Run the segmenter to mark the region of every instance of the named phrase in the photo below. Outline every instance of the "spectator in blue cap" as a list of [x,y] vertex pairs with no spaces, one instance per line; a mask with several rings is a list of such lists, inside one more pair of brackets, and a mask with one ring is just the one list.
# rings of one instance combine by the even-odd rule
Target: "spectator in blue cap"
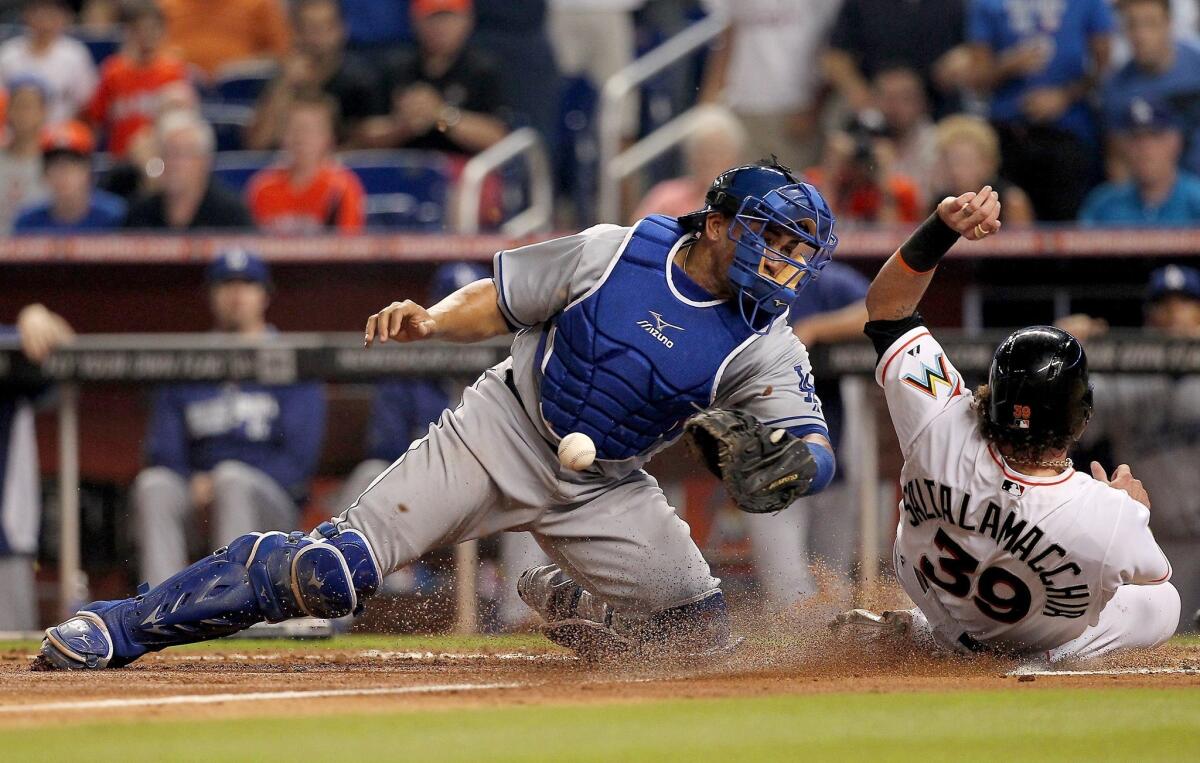
[[1169,226],[1190,224],[1200,221],[1200,178],[1179,168],[1184,143],[1182,128],[1178,117],[1161,103],[1135,97],[1116,123],[1116,139],[1130,172],[1130,181],[1104,183],[1089,195],[1080,214],[1080,221],[1088,225],[1123,226]]
[[[146,438],[146,466],[133,485],[132,502],[135,510],[143,580],[156,585],[189,559],[188,538],[202,537],[204,547],[215,547],[254,529],[290,530],[299,524],[299,509],[322,448],[325,418],[325,398],[322,386],[315,383],[268,385],[246,382],[175,384],[155,391]],[[275,331],[265,320],[272,286],[268,265],[254,253],[238,248],[221,253],[207,269],[207,284],[216,331],[235,340],[257,340]],[[207,531],[197,535],[190,530],[199,512],[205,511]]]
[[1156,270],[1151,274],[1147,288],[1146,321],[1148,326],[1174,336],[1200,338],[1200,270],[1185,266],[1171,265]]
[[[1185,21],[1184,8],[1173,8],[1170,0],[1119,0],[1116,5],[1120,11],[1125,34],[1131,49],[1131,59],[1114,73],[1105,85],[1102,100],[1107,129],[1125,113],[1134,99],[1139,98],[1169,102],[1184,112],[1191,112],[1191,118],[1186,120],[1189,134],[1183,164],[1190,172],[1200,172],[1200,45],[1193,39],[1177,39],[1173,33],[1173,22]],[[1196,10],[1193,3],[1193,24]]]
[[[212,288],[232,282],[255,284],[262,287],[264,300],[273,286],[268,265],[260,256],[249,250],[235,247],[225,250],[209,264],[206,270],[206,281]],[[263,309],[265,314],[265,303]]]

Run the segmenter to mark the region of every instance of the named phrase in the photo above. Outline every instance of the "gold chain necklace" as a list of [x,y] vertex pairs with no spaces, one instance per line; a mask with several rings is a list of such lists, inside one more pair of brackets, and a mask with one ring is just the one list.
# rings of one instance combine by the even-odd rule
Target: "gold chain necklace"
[[1007,462],[1015,466],[1033,466],[1045,468],[1055,468],[1064,470],[1073,468],[1073,461],[1070,457],[1061,459],[1046,459],[1030,461],[1014,461],[1006,459]]

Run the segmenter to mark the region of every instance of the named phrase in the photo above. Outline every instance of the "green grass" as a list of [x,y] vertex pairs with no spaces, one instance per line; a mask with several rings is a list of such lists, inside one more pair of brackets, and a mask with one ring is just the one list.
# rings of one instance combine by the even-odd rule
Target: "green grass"
[[1070,690],[1036,688],[1015,684],[1007,691],[903,694],[836,694],[574,706],[533,706],[328,716],[307,719],[265,718],[185,722],[145,720],[55,728],[52,733],[17,729],[0,732],[0,746],[7,761],[80,759],[134,761],[348,760],[373,761],[641,761],[732,762],[794,760],[1040,761],[1095,760],[1195,760],[1200,741],[1200,693],[1183,689]]

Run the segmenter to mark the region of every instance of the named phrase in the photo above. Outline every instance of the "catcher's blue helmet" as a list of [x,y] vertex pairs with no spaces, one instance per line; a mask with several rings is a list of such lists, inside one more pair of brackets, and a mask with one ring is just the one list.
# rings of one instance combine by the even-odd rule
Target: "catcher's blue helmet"
[[[774,163],[743,166],[728,170],[715,179],[706,195],[706,207],[679,219],[686,227],[699,228],[709,212],[722,212],[733,219],[727,234],[737,244],[729,272],[729,279],[739,293],[741,314],[748,326],[757,333],[765,333],[772,318],[786,310],[801,289],[814,279],[831,258],[837,244],[834,228],[835,218],[819,191],[814,186],[802,182],[786,167]],[[766,234],[773,230],[800,240],[796,252],[785,253],[767,243]],[[763,270],[764,260],[782,262],[795,269],[781,282]]]

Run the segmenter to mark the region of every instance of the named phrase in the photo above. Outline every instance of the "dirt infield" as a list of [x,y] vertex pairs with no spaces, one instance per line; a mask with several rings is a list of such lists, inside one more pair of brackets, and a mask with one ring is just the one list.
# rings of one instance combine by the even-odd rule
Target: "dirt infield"
[[495,648],[443,651],[330,648],[319,643],[251,651],[233,641],[200,651],[169,651],[120,670],[79,673],[30,672],[28,648],[0,652],[0,726],[58,724],[77,718],[151,718],[194,719],[382,711],[535,704],[564,704],[845,692],[923,692],[997,689],[1034,690],[1043,687],[1200,687],[1200,645],[1181,644],[1085,666],[1090,675],[1010,676],[1018,663],[992,658],[936,658],[899,648],[865,648],[836,643],[827,631],[817,630],[776,639],[753,635],[734,653],[703,662],[586,664],[549,645],[514,651],[499,640]]

